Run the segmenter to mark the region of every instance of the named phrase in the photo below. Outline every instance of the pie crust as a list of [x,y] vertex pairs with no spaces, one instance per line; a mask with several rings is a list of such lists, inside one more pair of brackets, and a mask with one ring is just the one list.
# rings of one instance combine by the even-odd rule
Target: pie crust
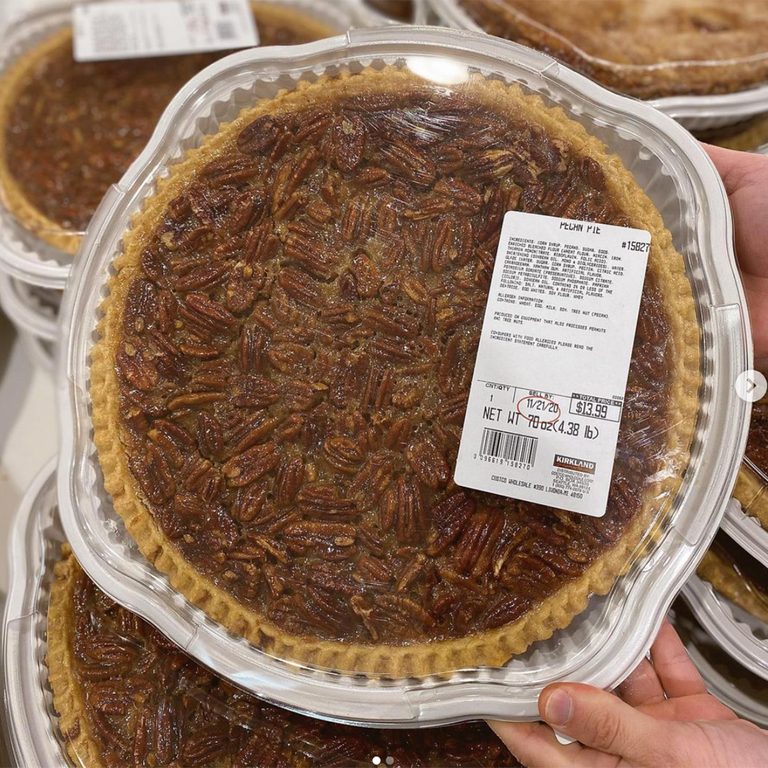
[[765,481],[750,464],[743,463],[739,472],[733,496],[739,501],[745,514],[757,519],[763,529],[768,530],[768,495]]
[[88,768],[101,765],[99,751],[86,717],[84,693],[74,673],[72,642],[75,632],[73,607],[74,593],[79,567],[68,544],[62,544],[62,559],[56,563],[49,601],[46,664],[48,668],[48,679],[53,692],[53,705],[59,716],[59,729],[64,738],[67,752],[74,765],[82,765]]
[[[8,149],[6,131],[11,119],[11,113],[20,93],[26,88],[29,74],[60,50],[63,46],[72,47],[72,31],[68,27],[58,31],[20,56],[0,79],[0,200],[23,228],[51,246],[67,254],[75,254],[82,240],[82,233],[68,229],[45,214],[28,196],[9,166],[7,158]],[[295,30],[298,39],[315,40],[333,35],[335,31],[322,22],[291,7],[265,2],[253,2],[253,12],[260,24],[274,26],[277,30],[288,29]],[[104,189],[105,193],[110,184],[119,182],[119,177],[105,180]]]
[[754,118],[724,127],[694,132],[697,139],[703,142],[739,151],[754,151],[768,142],[768,115],[763,114]]
[[[65,543],[61,559],[55,566],[48,611],[47,654],[48,679],[53,692],[53,707],[59,713],[59,728],[72,764],[86,768],[121,768],[125,765],[226,766],[310,768],[314,765],[366,765],[377,759],[386,766],[387,757],[401,766],[439,765],[516,768],[519,764],[484,723],[470,723],[433,729],[403,730],[357,728],[311,719],[261,702],[204,670],[167,642],[158,645],[157,632],[95,590],[88,592],[88,580]],[[131,662],[126,671],[90,682],[79,674],[85,658],[93,665],[85,644],[95,636],[106,640],[104,654],[93,666],[110,672],[109,641],[123,641],[143,655],[137,664],[150,666],[150,672]],[[144,723],[145,754],[135,754],[138,717],[166,702],[165,719],[151,715]],[[175,737],[162,742],[173,750],[169,759],[158,753],[163,729],[174,731],[173,716],[180,706],[186,712]],[[97,622],[98,630],[78,638],[78,606]],[[135,737],[127,747],[109,748],[108,736],[127,735]],[[106,683],[110,698],[103,714],[92,697],[103,693]],[[149,674],[162,681],[170,668],[175,673],[167,685],[163,681],[141,686]],[[202,747],[198,752],[192,743],[196,736]],[[104,715],[101,724],[93,716]],[[208,731],[200,727],[201,716]],[[131,695],[132,687],[142,690]]]
[[526,95],[516,86],[507,86],[497,81],[474,80],[469,87],[474,97],[498,110],[519,110],[527,119],[599,163],[606,173],[608,190],[634,226],[646,227],[653,236],[648,268],[655,273],[668,313],[674,370],[670,372],[670,406],[666,444],[669,472],[659,473],[646,490],[641,513],[630,523],[624,535],[577,579],[565,585],[524,616],[504,626],[465,637],[402,646],[338,642],[290,634],[243,605],[190,565],[158,526],[129,467],[121,431],[119,388],[115,357],[121,339],[123,310],[129,286],[138,269],[141,251],[160,222],[165,208],[197,171],[224,151],[237,133],[256,118],[312,104],[314,98],[331,99],[337,95],[397,93],[420,81],[402,70],[388,69],[321,79],[313,85],[301,82],[296,89],[251,108],[188,154],[158,184],[156,194],[147,201],[124,240],[124,253],[116,258],[99,328],[99,338],[92,351],[90,387],[95,441],[107,489],[117,511],[145,557],[169,578],[174,588],[226,628],[274,656],[336,670],[387,676],[417,676],[471,667],[501,665],[536,641],[550,637],[555,630],[566,627],[586,606],[590,594],[607,594],[617,579],[637,561],[640,545],[646,546],[665,523],[658,513],[659,498],[674,499],[687,465],[698,412],[699,394],[699,330],[692,293],[682,258],[677,252],[657,210],[615,156],[609,155],[602,144],[559,110],[546,107],[538,97]]
[[768,398],[764,398],[753,405],[746,451],[746,460],[741,465],[734,492],[734,496],[746,514],[757,519],[762,528],[768,532],[768,460],[768,444],[765,439],[768,434]]
[[614,0],[582,0],[578,4],[560,0],[458,0],[459,5],[487,32],[544,51],[607,87],[643,99],[677,95],[700,95],[741,91],[763,83],[768,79],[768,51],[765,43],[768,26],[764,3],[759,0],[749,0],[736,4],[720,4],[707,0]]
[[747,553],[742,551],[723,534],[719,534],[713,546],[708,550],[697,569],[698,576],[711,584],[716,591],[747,612],[768,623],[768,594],[765,577],[768,571]]

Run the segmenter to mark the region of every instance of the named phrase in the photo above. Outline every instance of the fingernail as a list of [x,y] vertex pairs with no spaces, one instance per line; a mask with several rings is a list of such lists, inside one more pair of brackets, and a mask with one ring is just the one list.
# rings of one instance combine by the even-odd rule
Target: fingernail
[[572,700],[569,694],[562,690],[556,690],[547,698],[545,710],[545,718],[547,722],[553,725],[565,725],[571,717],[572,709]]

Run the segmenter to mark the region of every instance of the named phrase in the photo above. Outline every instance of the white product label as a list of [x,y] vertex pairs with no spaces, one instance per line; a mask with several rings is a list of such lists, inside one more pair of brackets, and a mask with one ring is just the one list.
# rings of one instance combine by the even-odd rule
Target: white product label
[[605,514],[650,242],[648,231],[510,211],[505,217],[491,283],[454,477],[458,485],[598,517]]
[[248,0],[124,0],[110,1],[75,5],[73,11],[74,45],[74,59],[81,62],[159,56],[240,48],[258,45],[258,34]]

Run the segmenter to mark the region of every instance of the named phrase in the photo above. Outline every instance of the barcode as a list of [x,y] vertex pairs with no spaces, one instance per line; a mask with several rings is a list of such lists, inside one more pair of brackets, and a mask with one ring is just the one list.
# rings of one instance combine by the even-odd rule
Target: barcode
[[220,21],[216,23],[217,28],[218,38],[221,40],[231,40],[236,39],[237,35],[234,24],[230,21]]
[[481,442],[480,455],[517,462],[530,466],[534,466],[536,455],[538,438],[519,434],[486,428],[484,428]]

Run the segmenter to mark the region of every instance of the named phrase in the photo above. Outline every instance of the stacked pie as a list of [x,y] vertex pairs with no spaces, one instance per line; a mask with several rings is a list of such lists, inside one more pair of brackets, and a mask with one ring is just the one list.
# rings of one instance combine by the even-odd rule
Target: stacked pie
[[[136,59],[127,61],[75,62],[72,53],[72,31],[68,26],[43,40],[18,59],[0,80],[0,193],[3,203],[24,229],[68,254],[75,252],[93,214],[110,185],[115,185],[146,144],[166,106],[189,78],[228,52]],[[252,7],[262,45],[282,45],[308,42],[329,36],[335,31],[306,13],[287,6],[256,1]]]
[[643,99],[683,94],[729,93],[754,87],[768,80],[768,6],[764,0],[744,0],[734,5],[705,0],[585,0],[575,3],[564,0],[458,0],[459,6],[486,32],[542,50],[609,88]]
[[[141,551],[181,593],[229,630],[276,656],[331,669],[389,676],[418,675],[501,663],[571,622],[592,593],[607,593],[665,519],[686,470],[698,409],[700,334],[684,263],[654,206],[619,160],[564,113],[503,82],[473,76],[457,86],[438,88],[406,70],[387,67],[309,81],[246,110],[171,167],[133,221],[111,279],[92,359],[90,391],[96,444],[107,490]],[[652,239],[607,513],[598,519],[457,487],[452,478],[502,217],[509,209],[648,229]]]
[[762,114],[755,117],[730,125],[694,132],[695,137],[703,142],[739,151],[754,151],[768,142],[768,115]]
[[768,472],[768,396],[753,405],[745,457],[750,461],[742,465],[738,478],[734,494],[747,514],[757,519],[763,529],[768,530],[768,492],[766,492]]
[[260,701],[226,683],[192,661],[143,620],[111,601],[89,580],[66,547],[62,560],[56,565],[48,616],[48,675],[60,729],[73,764],[87,768],[117,768],[180,765],[189,768],[250,768],[372,765],[393,766],[465,766],[473,768],[519,765],[498,739],[482,724],[410,731],[361,729],[331,724],[293,714]]
[[739,547],[724,533],[719,532],[713,545],[701,561],[697,572],[699,576],[710,583],[722,595],[749,613],[768,624],[768,569],[745,551]]

